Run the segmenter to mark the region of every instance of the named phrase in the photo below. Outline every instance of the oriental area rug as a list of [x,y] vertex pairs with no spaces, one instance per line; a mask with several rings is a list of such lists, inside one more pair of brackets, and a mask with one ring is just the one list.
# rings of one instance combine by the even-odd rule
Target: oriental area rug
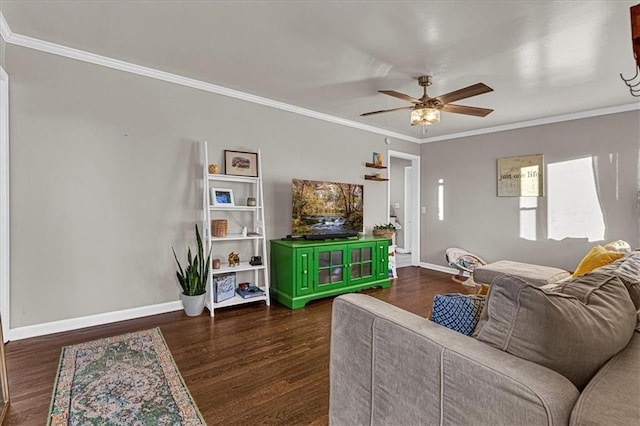
[[204,421],[181,376],[159,328],[156,328],[63,347],[52,398],[48,425],[205,425]]

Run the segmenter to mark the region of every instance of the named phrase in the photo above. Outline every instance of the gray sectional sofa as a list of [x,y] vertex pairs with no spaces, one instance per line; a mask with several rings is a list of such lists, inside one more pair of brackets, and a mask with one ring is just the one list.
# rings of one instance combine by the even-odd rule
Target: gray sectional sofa
[[341,425],[622,425],[640,424],[640,329],[638,320],[640,311],[640,252],[633,252],[614,263],[597,269],[581,277],[539,287],[513,276],[505,275],[495,278],[474,338],[456,332],[369,296],[358,294],[342,295],[334,301],[333,310],[330,367],[330,425]]

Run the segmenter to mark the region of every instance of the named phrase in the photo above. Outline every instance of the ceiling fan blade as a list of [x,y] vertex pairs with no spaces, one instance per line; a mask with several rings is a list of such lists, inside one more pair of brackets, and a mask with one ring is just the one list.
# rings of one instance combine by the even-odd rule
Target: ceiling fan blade
[[412,106],[408,106],[406,107],[402,107],[391,109],[375,111],[360,114],[360,116],[367,116],[382,113],[390,112],[399,110],[414,109],[414,107]]
[[388,90],[380,90],[379,93],[382,93],[391,96],[416,104],[420,104],[421,102],[420,100],[407,95],[396,91]]
[[480,117],[484,117],[491,113],[494,109],[490,109],[459,105],[451,104],[447,104],[443,106],[442,111],[452,113],[456,113],[460,114],[471,115]]
[[477,83],[477,84],[458,90],[436,97],[438,99],[444,104],[471,97],[493,91],[493,89],[483,83]]

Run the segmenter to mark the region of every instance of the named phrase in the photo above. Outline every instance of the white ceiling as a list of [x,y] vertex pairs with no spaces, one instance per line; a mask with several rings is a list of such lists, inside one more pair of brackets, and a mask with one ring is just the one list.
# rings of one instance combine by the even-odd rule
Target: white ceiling
[[439,124],[429,127],[427,138],[436,137],[572,113],[639,103],[620,80],[619,73],[632,76],[635,70],[631,42],[629,8],[639,0],[627,1],[132,1],[0,1],[0,10],[13,33],[172,73],[420,139],[424,138],[422,128],[409,126],[409,110],[360,118],[362,112],[406,106],[404,101],[380,94],[376,90],[396,90],[418,98],[422,94],[415,78],[426,73],[434,78],[428,93],[433,97],[483,81],[495,91],[456,103],[494,109],[486,118],[444,113]]

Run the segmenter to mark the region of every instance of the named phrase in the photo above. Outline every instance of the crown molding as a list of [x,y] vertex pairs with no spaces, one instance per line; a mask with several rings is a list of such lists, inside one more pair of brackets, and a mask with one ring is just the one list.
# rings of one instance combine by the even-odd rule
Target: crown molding
[[322,113],[271,99],[258,96],[194,79],[115,59],[34,38],[12,33],[0,12],[0,24],[3,37],[7,43],[93,64],[188,87],[257,104],[321,120],[340,125],[354,128],[419,144],[421,139],[407,135]]
[[0,35],[7,43],[10,38],[11,38],[12,34],[12,33],[2,13],[0,11]]
[[616,106],[573,113],[513,123],[481,129],[428,138],[421,139],[420,143],[426,143],[460,138],[504,131],[549,124],[561,122],[581,119],[630,111],[636,110],[640,110],[640,102]]
[[424,138],[419,138],[311,110],[271,99],[258,96],[194,79],[115,59],[30,37],[17,34],[12,32],[0,11],[0,34],[6,43],[28,48],[126,72],[237,99],[345,126],[418,144],[441,141],[498,132],[555,123],[599,116],[635,110],[640,110],[640,103],[634,103],[617,106],[531,120],[440,136]]

